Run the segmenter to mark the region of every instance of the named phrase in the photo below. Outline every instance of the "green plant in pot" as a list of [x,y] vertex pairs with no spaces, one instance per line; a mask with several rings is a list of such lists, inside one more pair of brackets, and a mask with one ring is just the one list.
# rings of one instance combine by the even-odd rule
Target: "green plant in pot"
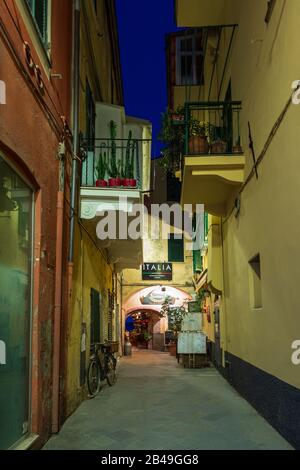
[[134,164],[135,148],[135,144],[133,140],[132,139],[132,131],[129,131],[127,142],[126,150],[125,163],[124,173],[123,186],[128,187],[136,186],[136,180],[134,180]]
[[243,149],[241,145],[241,140],[240,136],[239,136],[236,141],[235,145],[233,147],[233,153],[237,154],[241,154],[243,153]]
[[227,153],[228,148],[228,144],[227,142],[222,135],[223,133],[223,128],[214,126],[213,129],[213,134],[211,146],[211,154],[223,154]]
[[109,177],[110,175],[109,182],[109,186],[112,187],[121,187],[120,169],[119,165],[117,161],[117,147],[116,143],[117,131],[117,126],[115,122],[114,121],[110,121],[109,128],[110,126],[111,148],[111,156],[110,161],[108,167]]
[[209,144],[211,140],[212,134],[212,126],[209,122],[205,121],[201,121],[192,118],[190,120],[189,133],[190,131],[189,146],[189,154],[209,154]]
[[99,157],[95,170],[96,174],[96,186],[99,187],[107,187],[108,184],[105,178],[107,170],[107,158],[106,153],[105,151],[103,154],[101,150]]
[[129,184],[130,187],[136,187],[137,185],[137,181],[134,176],[135,166],[135,147],[136,146],[132,145],[131,152],[130,161],[128,170]]
[[161,129],[158,138],[163,143],[162,156],[159,161],[160,166],[166,170],[174,174],[178,170],[180,169],[180,164],[182,156],[184,152],[184,133],[185,129],[184,124],[184,108],[180,107],[175,110],[167,109],[162,115]]
[[185,317],[188,313],[184,305],[175,307],[171,304],[169,299],[166,299],[162,306],[161,312],[160,312],[162,316],[168,318],[169,330],[173,332],[176,339],[175,344],[171,346],[170,351],[171,355],[177,355],[176,349],[178,348],[176,346],[179,332],[181,331],[182,322]]

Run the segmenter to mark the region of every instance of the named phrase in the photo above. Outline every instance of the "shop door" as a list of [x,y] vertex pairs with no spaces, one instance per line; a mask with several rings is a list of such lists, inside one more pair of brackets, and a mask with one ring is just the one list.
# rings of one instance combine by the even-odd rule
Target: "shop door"
[[29,416],[30,388],[30,365],[31,307],[31,276],[32,254],[32,229],[33,195],[31,190],[27,185],[4,160],[0,154],[0,449],[6,449],[12,446],[27,435],[30,430]]

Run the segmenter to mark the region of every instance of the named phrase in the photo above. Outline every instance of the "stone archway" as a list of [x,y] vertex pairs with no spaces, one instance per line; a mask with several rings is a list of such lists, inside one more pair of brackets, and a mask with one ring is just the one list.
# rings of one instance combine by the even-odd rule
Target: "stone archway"
[[122,308],[124,331],[126,331],[126,319],[131,316],[133,317],[138,314],[147,316],[151,325],[147,332],[152,336],[152,338],[148,345],[149,349],[161,351],[164,350],[165,342],[165,334],[168,329],[168,320],[160,315],[162,306],[166,298],[169,298],[174,306],[181,306],[188,300],[193,300],[190,294],[178,288],[163,285],[161,286],[152,286],[146,287],[130,295],[125,301]]

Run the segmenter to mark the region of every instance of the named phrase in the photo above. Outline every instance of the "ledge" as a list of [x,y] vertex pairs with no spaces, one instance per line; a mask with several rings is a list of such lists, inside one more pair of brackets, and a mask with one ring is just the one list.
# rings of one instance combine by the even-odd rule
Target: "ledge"
[[227,212],[227,204],[229,199],[236,190],[243,184],[244,178],[245,157],[233,155],[219,155],[217,156],[189,156],[185,157],[185,163],[182,178],[183,183],[182,188],[182,196],[181,201],[182,205],[187,204],[204,204],[206,212],[218,216],[226,216]]

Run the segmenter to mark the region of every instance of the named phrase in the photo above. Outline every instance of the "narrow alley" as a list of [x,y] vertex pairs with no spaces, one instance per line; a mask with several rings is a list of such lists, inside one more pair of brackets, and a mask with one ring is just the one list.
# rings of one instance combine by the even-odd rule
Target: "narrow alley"
[[132,358],[122,358],[119,368],[117,384],[112,388],[105,386],[96,398],[85,402],[81,406],[65,424],[60,434],[51,438],[44,450],[154,450],[217,450],[275,450],[288,450],[293,448],[243,399],[239,396],[214,368],[193,370],[183,368],[176,363],[176,359],[165,353],[143,350],[135,351]]
[[102,450],[100,458],[109,452],[170,450],[183,455],[185,450],[300,450],[300,317],[299,313],[300,255],[300,160],[299,149],[300,95],[299,50],[300,0],[0,0],[0,451]]

